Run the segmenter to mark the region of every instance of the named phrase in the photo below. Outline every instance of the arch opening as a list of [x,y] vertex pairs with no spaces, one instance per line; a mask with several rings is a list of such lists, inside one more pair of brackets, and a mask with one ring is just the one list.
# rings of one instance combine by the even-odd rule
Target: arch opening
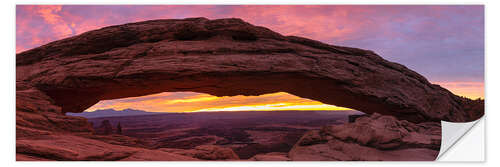
[[[177,74],[171,75],[164,73],[159,74],[155,73],[141,72],[141,75],[129,75],[118,78],[97,80],[91,77],[87,78],[79,78],[78,80],[66,79],[69,86],[47,88],[42,85],[38,87],[55,100],[56,104],[62,107],[62,113],[72,112],[77,113],[82,112],[102,100],[107,100],[150,95],[165,92],[183,92],[187,91],[194,92],[203,93],[218,97],[231,96],[255,96],[283,92],[301,98],[305,98],[319,102],[326,105],[334,105],[365,112],[369,114],[376,112],[383,114],[394,115],[404,119],[419,121],[426,119],[421,115],[412,111],[412,106],[390,105],[390,101],[375,96],[362,94],[357,92],[351,88],[353,83],[348,83],[341,80],[333,80],[326,78],[320,78],[313,76],[316,74],[290,72],[272,73],[268,73],[264,71],[258,71],[250,73],[246,72],[223,72],[217,73],[209,72],[205,72],[198,74],[192,74],[188,71],[184,71],[181,75]],[[403,109],[406,112],[398,112]],[[75,86],[79,88],[71,88]],[[71,98],[67,97],[71,94]],[[87,86],[82,88],[83,85]]]
[[266,94],[255,96],[246,96],[242,95],[230,96],[214,96],[209,94],[186,91],[188,92],[166,92],[136,97],[132,97],[108,100],[103,100],[85,110],[85,112],[92,112],[96,110],[109,109],[122,110],[130,108],[152,112],[182,113],[187,112],[199,112],[222,111],[272,111],[295,110],[307,111],[310,110],[317,110],[340,111],[353,110],[353,109],[332,105],[322,103],[318,101],[300,97],[284,92],[279,92]]
[[349,115],[360,115],[364,113],[352,109],[331,105],[281,92],[252,96],[225,96],[219,97],[203,93],[189,92],[164,92],[143,96],[100,101],[82,113],[66,113],[67,115],[87,117],[95,131],[95,135],[102,136],[114,135],[118,134],[137,139],[142,142],[144,146],[153,149],[178,149],[187,150],[208,145],[231,149],[241,159],[247,159],[256,155],[274,152],[287,154],[297,142],[307,131],[320,129],[325,126],[343,124],[349,122]]

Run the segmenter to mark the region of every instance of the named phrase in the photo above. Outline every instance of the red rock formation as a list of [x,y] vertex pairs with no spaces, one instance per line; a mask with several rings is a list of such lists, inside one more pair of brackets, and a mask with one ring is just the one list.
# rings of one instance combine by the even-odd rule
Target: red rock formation
[[180,149],[168,148],[164,148],[158,149],[162,151],[163,151],[177,154],[195,158],[205,160],[239,160],[238,154],[237,156],[232,149],[214,145],[202,145],[200,146],[196,146],[195,148],[191,149]]
[[270,152],[272,153],[258,154],[250,158],[249,160],[254,161],[289,161],[292,159],[288,158],[288,153],[274,152]]
[[62,112],[81,112],[101,100],[138,96],[168,91],[191,91],[211,94],[216,96],[257,95],[276,92],[286,92],[302,97],[359,110],[368,113],[378,112],[385,115],[392,115],[414,122],[447,120],[456,122],[476,120],[482,114],[483,110],[465,111],[463,105],[465,99],[454,95],[437,85],[430,84],[425,78],[401,65],[387,61],[371,51],[330,45],[304,38],[283,36],[263,27],[254,26],[239,19],[228,19],[210,20],[203,18],[192,18],[180,20],[156,20],[113,26],[87,32],[80,35],[53,42],[43,46],[17,54],[17,80],[31,84],[36,89],[50,97],[53,105],[62,107]]
[[304,135],[289,153],[289,157],[293,160],[339,160],[346,161],[361,160],[376,161],[380,160],[399,161],[403,160],[408,161],[420,161],[424,160],[428,161],[435,160],[439,152],[441,143],[441,127],[439,122],[431,122],[416,124],[403,120],[398,120],[392,116],[382,116],[379,114],[375,113],[370,116],[360,117],[353,123],[349,123],[342,125],[325,126],[321,131],[311,131]]
[[95,131],[97,134],[104,135],[109,135],[113,134],[113,128],[109,120],[103,120],[100,125],[100,126],[95,129]]
[[[249,95],[258,95],[276,92],[284,92],[330,104],[352,108],[368,113],[377,112],[386,115],[392,115],[411,122],[438,121],[443,120],[456,122],[471,121],[483,116],[484,101],[472,101],[455,95],[437,85],[433,85],[420,75],[402,65],[387,61],[371,51],[330,45],[301,37],[283,36],[263,27],[254,26],[239,19],[226,19],[210,20],[203,18],[191,18],[180,20],[155,20],[107,27],[57,41],[20,53],[16,55],[16,131],[19,159],[28,159],[42,148],[47,148],[49,152],[37,158],[44,159],[85,159],[81,150],[65,152],[61,146],[56,144],[48,144],[43,140],[35,140],[39,136],[76,135],[89,135],[93,133],[92,127],[85,118],[65,116],[65,112],[81,112],[101,100],[138,96],[169,91],[191,91],[220,96]],[[108,159],[124,159],[128,156],[110,154]],[[54,146],[55,151],[51,152],[47,145]],[[82,145],[94,143],[86,141]],[[60,151],[65,155],[59,155]]]
[[116,129],[116,134],[120,134],[121,136],[122,132],[122,128],[120,122],[119,122]]
[[180,161],[192,161],[197,159],[189,157],[157,150],[152,150],[136,147],[121,146],[107,143],[97,140],[71,135],[62,135],[47,135],[35,138],[25,139],[17,139],[16,144],[17,160],[98,160],[102,161],[107,160],[122,160],[135,161],[156,160],[173,161],[171,160]]
[[92,126],[87,121],[87,119],[80,117],[65,116],[61,111],[61,106],[54,105],[54,101],[44,93],[24,82],[17,81],[16,84],[16,134],[17,138],[29,137],[43,135],[47,135],[55,133],[69,132],[76,133],[93,133]]

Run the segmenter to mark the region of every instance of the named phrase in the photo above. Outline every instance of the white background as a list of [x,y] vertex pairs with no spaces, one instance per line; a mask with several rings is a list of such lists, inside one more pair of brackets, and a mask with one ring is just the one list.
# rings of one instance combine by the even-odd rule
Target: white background
[[[477,162],[485,160],[485,142],[484,144],[485,134],[484,132],[485,128],[484,123],[484,119],[479,119],[479,120],[467,123],[448,123],[444,121],[441,121],[442,129],[442,141],[441,145],[440,156],[438,156],[438,161],[446,161],[450,162],[465,161],[475,161]],[[452,138],[457,136],[456,140]],[[456,128],[451,128],[450,125]],[[460,130],[463,129],[464,131]]]
[[[499,75],[500,69],[500,49],[499,32],[500,8],[499,1],[491,0],[464,0],[460,1],[444,0],[397,1],[393,0],[352,0],[348,1],[308,0],[268,0],[259,2],[263,4],[315,4],[485,4],[486,19],[485,42],[486,55],[485,60],[486,71],[485,84],[486,114],[483,127],[487,130],[475,127],[458,144],[447,153],[448,158],[454,154],[462,159],[477,155],[477,145],[483,144],[486,149],[485,156],[486,162],[481,163],[459,162],[461,163],[439,162],[171,162],[45,162],[41,163],[15,162],[15,4],[24,4],[116,4],[116,0],[60,0],[26,1],[2,0],[0,5],[1,29],[1,48],[2,54],[0,58],[0,80],[1,126],[1,160],[2,166],[48,166],[52,167],[60,165],[83,166],[145,166],[202,166],[206,167],[239,166],[303,166],[418,166],[499,166],[500,162],[499,141],[500,143],[498,128],[500,128],[498,117],[500,109],[500,103],[499,99],[500,85]],[[163,4],[167,3],[172,4],[252,4],[256,2],[245,0],[187,0],[174,2],[155,0],[130,0],[126,2],[120,1],[121,4]],[[486,139],[480,138],[481,134],[485,134]]]

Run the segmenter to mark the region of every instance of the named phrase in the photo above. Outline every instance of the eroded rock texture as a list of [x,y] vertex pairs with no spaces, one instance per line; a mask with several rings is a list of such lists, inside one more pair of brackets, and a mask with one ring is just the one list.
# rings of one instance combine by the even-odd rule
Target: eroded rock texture
[[370,161],[378,161],[382,160],[397,161],[403,160],[408,161],[428,161],[435,160],[439,152],[441,143],[441,126],[439,122],[429,122],[416,124],[403,120],[399,120],[392,116],[385,116],[375,113],[370,116],[362,117],[358,118],[354,123],[349,123],[342,125],[325,126],[322,130],[310,131],[303,136],[292,149],[289,153],[289,157],[293,160],[301,160],[312,161],[330,160],[353,161],[357,160]]
[[270,152],[272,153],[258,154],[250,158],[249,159],[249,160],[254,161],[290,161],[291,159],[289,158],[287,153],[275,152]]
[[[276,92],[284,92],[330,104],[356,109],[368,113],[379,113],[396,117],[414,123],[443,120],[456,122],[471,121],[483,116],[483,101],[475,101],[456,96],[440,86],[431,84],[422,76],[400,64],[387,61],[371,51],[330,45],[316,41],[299,37],[281,35],[263,27],[254,26],[239,19],[227,19],[209,20],[202,17],[178,20],[156,20],[106,27],[54,42],[20,53],[16,55],[16,132],[19,157],[26,158],[34,154],[34,150],[50,145],[34,138],[41,136],[51,136],[61,134],[88,135],[93,133],[92,127],[84,118],[65,116],[65,112],[81,112],[101,100],[138,96],[169,91],[191,91],[220,96],[249,95],[258,95]],[[63,155],[48,153],[61,160],[74,159],[82,160],[91,155],[68,152]],[[112,154],[111,157],[132,157]]]
[[437,85],[433,85],[420,75],[399,64],[387,61],[371,51],[330,45],[300,37],[284,36],[263,27],[254,26],[239,19],[229,19],[209,20],[201,17],[181,20],[155,20],[108,27],[84,33],[80,35],[53,42],[43,46],[17,54],[17,80],[29,83],[49,97],[54,105],[62,107],[62,112],[81,112],[101,100],[145,95],[168,91],[191,91],[211,94],[216,96],[257,95],[282,91],[306,98],[359,110],[368,113],[378,112],[385,115],[392,115],[414,122],[446,120],[451,121],[472,121],[483,115],[481,110],[464,110],[464,99],[456,96]]
[[63,135],[59,134],[57,135],[49,135],[39,136],[36,138],[24,139],[26,138],[16,140],[16,160],[62,160],[66,161],[71,160],[100,161],[117,160],[134,161],[159,160],[168,161],[166,160],[175,161],[194,161],[199,159],[166,152],[158,150],[153,150],[137,147],[133,147],[111,144],[101,141],[73,135]]
[[225,148],[220,146],[212,145],[201,145],[191,149],[181,149],[169,148],[165,148],[157,149],[166,152],[173,153],[198,159],[205,160],[239,160],[239,158],[237,154],[230,148]]

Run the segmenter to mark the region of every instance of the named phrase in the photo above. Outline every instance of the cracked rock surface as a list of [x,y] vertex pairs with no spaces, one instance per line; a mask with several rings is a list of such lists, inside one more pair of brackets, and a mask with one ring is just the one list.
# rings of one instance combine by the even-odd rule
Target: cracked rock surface
[[293,160],[330,160],[353,161],[357,160],[370,161],[388,160],[393,161],[403,160],[408,161],[430,161],[435,160],[439,152],[441,143],[441,125],[437,122],[429,122],[416,124],[403,120],[399,120],[392,116],[385,116],[375,113],[370,116],[360,117],[353,123],[338,125],[325,126],[320,130],[309,131],[299,140],[289,153],[289,157]]

